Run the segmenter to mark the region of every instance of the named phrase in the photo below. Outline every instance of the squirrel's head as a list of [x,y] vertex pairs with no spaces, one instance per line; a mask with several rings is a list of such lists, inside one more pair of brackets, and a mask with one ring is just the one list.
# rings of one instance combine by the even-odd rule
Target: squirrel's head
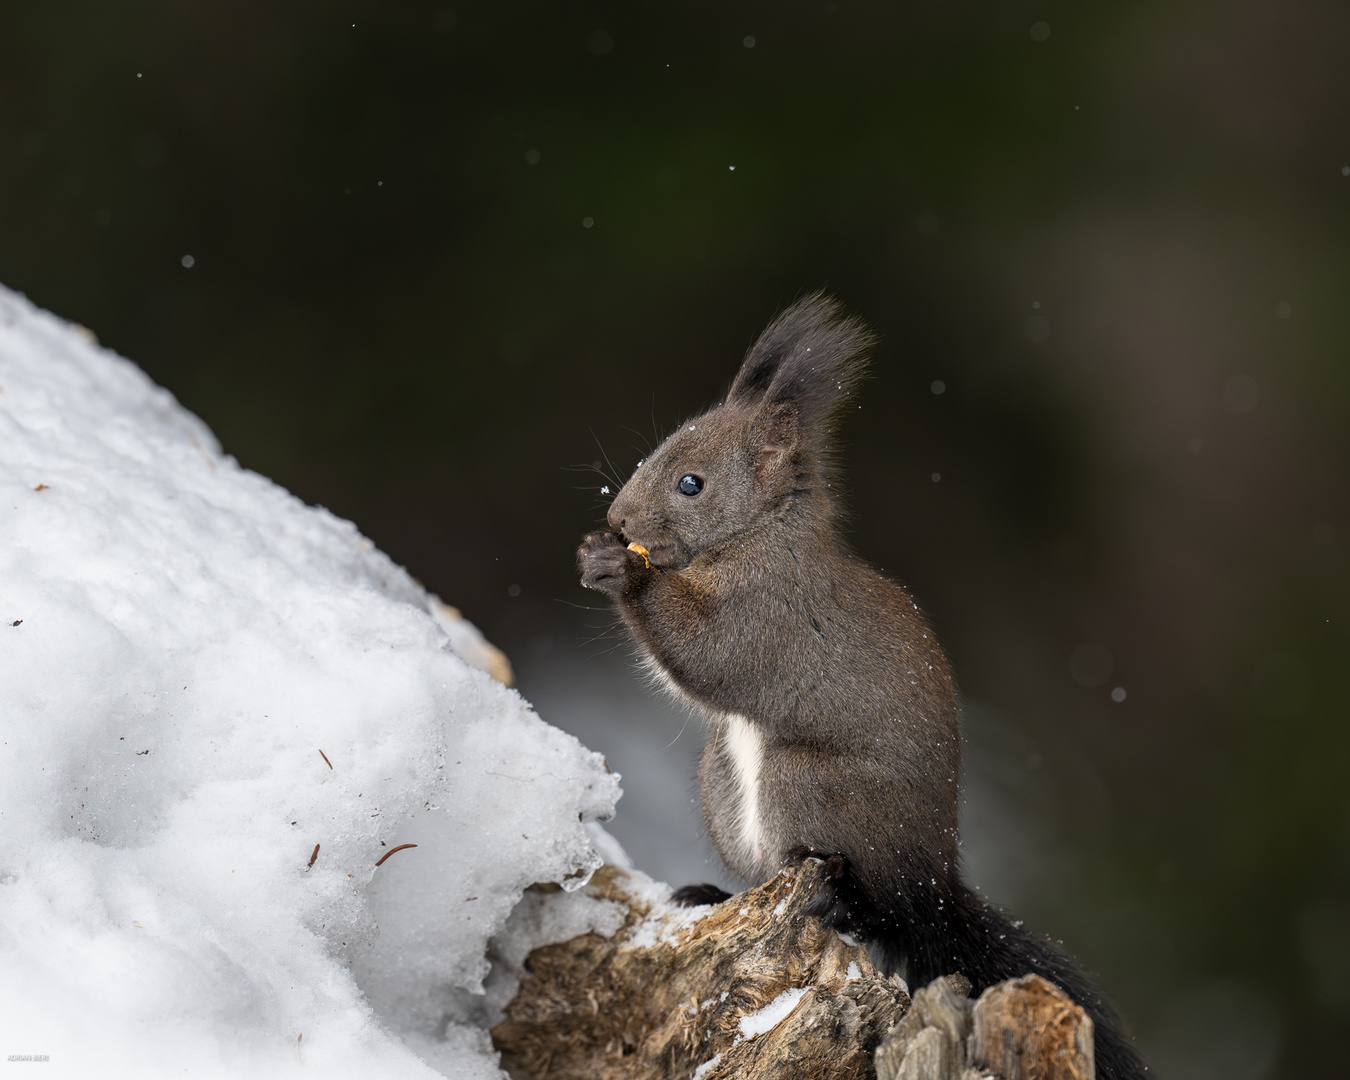
[[786,517],[795,508],[831,519],[836,502],[830,484],[834,426],[844,403],[866,367],[865,353],[874,339],[861,323],[841,314],[837,302],[821,293],[799,301],[776,317],[748,352],[723,404],[687,421],[642,462],[618,494],[607,513],[610,526],[628,540],[642,544],[654,564],[666,569],[682,567],[702,552]]

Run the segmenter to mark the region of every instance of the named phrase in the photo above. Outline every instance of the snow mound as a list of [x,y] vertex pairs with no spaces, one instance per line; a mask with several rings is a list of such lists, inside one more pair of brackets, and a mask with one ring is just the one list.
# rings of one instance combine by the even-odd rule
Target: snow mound
[[468,1076],[501,1076],[471,1005],[488,972],[487,945],[532,881],[581,885],[600,861],[583,823],[611,815],[620,788],[599,757],[540,720],[520,697],[455,655],[483,643],[472,627],[447,625],[441,605],[346,522],[302,502],[224,455],[208,428],[130,363],[96,347],[85,334],[0,288],[0,1028],[3,1054],[49,1056],[43,1076],[430,1076]]

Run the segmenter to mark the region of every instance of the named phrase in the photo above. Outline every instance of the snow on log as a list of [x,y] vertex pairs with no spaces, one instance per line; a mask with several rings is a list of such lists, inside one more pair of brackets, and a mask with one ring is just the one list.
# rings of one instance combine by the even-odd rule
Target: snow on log
[[599,757],[541,721],[521,698],[459,656],[510,678],[502,657],[343,520],[301,502],[224,454],[208,428],[130,363],[96,346],[88,335],[0,288],[0,911],[0,1019],[5,1054],[47,1058],[42,1076],[501,1076],[486,1033],[487,944],[533,881],[579,887],[600,863],[585,821],[610,816],[620,790]]

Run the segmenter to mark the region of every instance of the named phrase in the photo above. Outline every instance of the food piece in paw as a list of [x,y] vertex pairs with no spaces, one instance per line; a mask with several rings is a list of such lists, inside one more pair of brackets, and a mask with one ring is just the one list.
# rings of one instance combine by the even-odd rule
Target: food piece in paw
[[648,549],[635,542],[631,542],[627,545],[627,549],[638,554],[643,558],[646,568],[651,568]]

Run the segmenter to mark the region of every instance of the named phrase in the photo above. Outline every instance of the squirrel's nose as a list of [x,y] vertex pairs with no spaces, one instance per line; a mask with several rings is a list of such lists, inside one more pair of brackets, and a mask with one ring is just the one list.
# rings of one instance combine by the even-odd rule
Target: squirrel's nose
[[615,513],[615,509],[612,505],[607,514],[607,520],[610,527],[616,532],[623,533],[626,521],[625,517],[621,514]]

